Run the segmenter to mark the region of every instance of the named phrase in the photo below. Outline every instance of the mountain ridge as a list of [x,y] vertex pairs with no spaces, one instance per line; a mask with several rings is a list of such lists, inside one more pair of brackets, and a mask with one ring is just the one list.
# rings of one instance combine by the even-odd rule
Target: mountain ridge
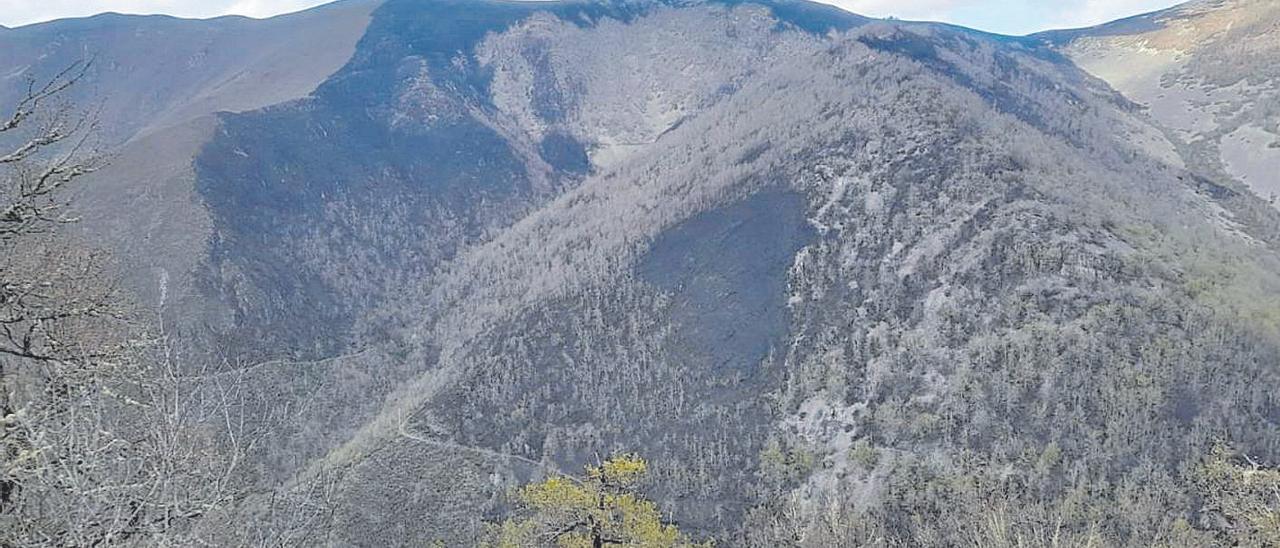
[[[85,234],[133,262],[141,292],[191,359],[220,359],[242,366],[247,419],[264,434],[244,481],[269,499],[329,477],[326,521],[307,538],[336,546],[466,545],[508,510],[506,491],[549,470],[572,470],[609,451],[640,452],[653,462],[652,497],[688,531],[743,546],[832,545],[877,538],[905,543],[967,536],[956,530],[995,497],[1078,531],[1097,527],[1113,545],[1143,544],[1183,527],[1199,510],[1183,474],[1224,437],[1264,461],[1280,458],[1280,415],[1273,395],[1280,355],[1280,257],[1265,223],[1269,206],[1188,155],[1188,143],[1134,99],[1072,63],[1070,45],[992,35],[946,25],[871,20],[803,2],[387,2],[352,6],[345,19],[298,19],[298,37],[326,36],[317,22],[340,27],[347,47],[306,71],[279,101],[223,110],[217,98],[147,114],[114,168],[99,180]],[[230,521],[272,519],[253,498]],[[211,522],[224,545],[250,533]],[[285,41],[267,59],[301,55]]]
[[[515,265],[528,264],[536,265],[545,258],[564,256],[574,257],[572,253],[565,255],[547,249],[544,242],[556,240],[557,235],[566,239],[566,244],[580,241],[575,237],[564,234],[560,225],[565,221],[557,221],[540,212],[535,226],[544,226],[536,235],[522,236],[510,244],[500,240],[484,244],[477,252],[482,253],[466,261],[477,261],[474,265],[463,268],[450,278],[459,280],[453,283],[477,288],[483,296],[486,292],[501,291],[496,294],[478,299],[467,289],[462,289],[460,294],[450,295],[458,291],[448,282],[438,285],[428,292],[440,296],[428,298],[427,302],[453,302],[466,304],[456,308],[448,305],[440,314],[447,320],[440,327],[409,328],[406,332],[406,336],[418,338],[434,331],[438,334],[430,337],[440,341],[440,355],[436,358],[425,358],[430,362],[440,363],[429,367],[428,372],[406,386],[403,392],[408,399],[395,399],[382,413],[382,418],[373,421],[373,425],[384,425],[383,434],[356,435],[357,444],[343,447],[335,453],[343,456],[342,460],[326,462],[331,466],[355,466],[356,482],[366,485],[365,489],[373,489],[373,478],[380,474],[392,473],[403,468],[385,468],[391,465],[381,459],[371,459],[373,448],[379,448],[376,452],[388,452],[407,462],[420,462],[409,455],[415,454],[415,441],[406,441],[397,434],[407,428],[411,431],[423,428],[436,432],[441,432],[444,440],[453,439],[452,443],[466,447],[487,447],[500,454],[518,452],[522,437],[532,436],[532,432],[522,431],[511,425],[503,426],[498,424],[485,428],[475,424],[475,417],[490,415],[484,410],[493,408],[477,404],[474,400],[476,391],[496,390],[503,395],[489,405],[494,405],[509,398],[520,399],[519,393],[504,392],[500,387],[487,385],[479,379],[495,375],[510,375],[511,373],[502,374],[486,365],[487,359],[497,359],[514,371],[525,370],[514,363],[506,363],[504,357],[509,350],[481,350],[468,348],[478,345],[484,349],[489,343],[484,342],[490,340],[504,340],[529,336],[528,331],[504,332],[506,336],[498,336],[492,330],[501,328],[502,321],[484,318],[506,317],[512,314],[509,308],[512,299],[534,299],[535,310],[542,305],[536,304],[540,297],[517,287],[503,290],[504,280],[519,279],[546,280],[573,279],[574,273],[606,272],[625,267],[606,259],[604,263],[597,263],[592,259],[602,253],[601,249],[584,241],[578,244],[586,246],[587,251],[576,260],[560,268],[549,265],[537,267],[527,274],[514,271]],[[936,74],[941,82],[951,82],[956,75],[950,74],[946,64],[937,65],[941,59],[948,59],[927,48],[915,48],[917,35],[908,30],[888,24],[885,28],[871,30],[862,47],[868,47],[872,59],[888,53],[894,59],[901,59],[910,66],[919,62],[927,74]],[[708,158],[743,158],[750,162],[759,162],[778,157],[779,152],[775,145],[759,145],[749,146],[744,142],[740,152],[725,151],[713,154]],[[578,208],[590,207],[599,211],[627,212],[645,210],[628,207],[611,207],[597,202],[602,198],[581,197],[555,199],[551,204],[561,207],[571,204]],[[436,508],[441,512],[446,508],[453,508],[448,514],[465,522],[477,513],[476,509],[456,499],[446,499],[452,501]],[[691,134],[725,135],[698,125],[699,116],[683,123],[672,133],[664,134],[673,139],[678,134]],[[594,314],[602,314],[611,309],[605,304],[614,298],[627,302],[642,301],[646,298],[623,294],[616,297],[592,297],[586,302],[595,304],[572,304],[568,306],[589,306],[602,307]],[[694,387],[708,381],[697,381],[687,376],[695,373],[672,371],[663,375],[672,375],[684,381],[679,382],[667,381],[662,384],[664,390],[671,390],[672,386]],[[460,479],[452,474],[462,473],[462,469],[449,467],[447,472],[437,471],[430,474],[446,474],[432,484],[452,484],[460,481],[470,484],[470,480]],[[1171,189],[1181,188],[1186,194],[1186,200],[1195,203],[1204,199],[1196,188],[1188,181],[1176,184]],[[378,516],[384,527],[404,527],[403,520],[409,516],[400,514]],[[1108,146],[1088,149],[1090,154],[1115,154],[1114,165],[1122,165],[1121,153],[1104,151],[1112,148]],[[683,162],[676,160],[682,155],[676,150],[663,147],[664,152],[673,155],[672,164],[699,165],[697,160]],[[509,431],[515,440],[492,439],[482,432]],[[521,321],[517,325],[560,325],[563,321]],[[697,522],[712,523],[716,522],[715,512],[734,512],[726,508],[720,508]],[[662,155],[635,156],[630,162],[644,162],[658,160]],[[623,178],[616,192],[608,192],[602,196],[623,196],[627,178]],[[761,432],[749,435],[744,441],[754,444],[764,444],[763,440],[757,437],[765,434]],[[596,407],[585,416],[611,416],[608,410]],[[363,491],[357,498],[376,498],[393,495],[379,495],[377,491]],[[546,291],[550,295],[562,295],[565,290],[557,288],[553,285],[539,291]],[[444,458],[437,445],[429,449],[432,460]],[[533,447],[544,446],[550,441],[538,441],[535,436],[527,442]],[[610,333],[598,331],[589,331],[602,340],[609,340]],[[971,104],[974,110],[982,111],[976,104],[990,104],[987,97]],[[645,206],[653,211],[662,211],[660,203],[655,203]],[[715,492],[723,494],[722,490],[703,488],[693,492]],[[560,378],[561,387],[572,387],[569,379]],[[664,475],[680,475],[679,469],[662,471]],[[537,453],[522,455],[527,459],[539,461]],[[543,385],[534,385],[543,387],[530,389],[534,393],[551,389]],[[513,258],[509,253],[523,253],[528,257],[520,259]],[[799,85],[800,88],[814,87],[820,89],[831,89],[831,86],[817,86]],[[1083,249],[1079,252],[1086,256],[1093,256],[1098,251],[1087,251]],[[542,336],[548,340],[557,340],[554,332]],[[552,317],[559,317],[554,308],[544,313]],[[626,398],[618,398],[619,405],[631,405]],[[661,343],[650,342],[646,343],[634,342],[630,345],[652,345]],[[1080,134],[1081,139],[1092,139],[1087,131]],[[1159,195],[1162,191],[1154,187],[1149,191],[1154,195]],[[1197,207],[1205,207],[1206,212],[1212,211],[1212,206],[1207,203]],[[530,226],[527,220],[517,224],[517,228]],[[1120,203],[1138,203],[1132,198],[1127,198]],[[427,410],[414,410],[425,403],[429,405]],[[347,539],[353,543],[362,536],[357,535]],[[679,457],[670,454],[666,459],[678,461]],[[574,397],[556,399],[562,401],[575,401]],[[815,425],[811,427],[821,432],[825,427]],[[655,184],[656,180],[645,178],[649,185]],[[739,97],[746,91],[738,90],[734,97]],[[560,437],[573,435],[561,430]],[[542,360],[531,358],[526,361],[536,363]],[[1081,94],[1078,100],[1084,100],[1089,94]],[[1124,246],[1119,243],[1112,243],[1119,250]],[[590,348],[592,343],[584,341],[580,343]],[[1039,153],[1027,152],[1028,157],[1034,157]],[[437,308],[443,304],[431,304],[429,308]],[[539,370],[543,375],[555,370]],[[637,428],[632,421],[622,423]],[[962,46],[964,41],[956,41],[953,45]],[[607,180],[608,170],[600,174],[607,178],[599,180]],[[625,169],[624,164],[610,169]],[[646,295],[644,290],[636,289],[640,295]],[[687,180],[682,177],[675,177],[674,181]],[[570,295],[582,290],[570,289]],[[1004,114],[1009,115],[1018,114],[1015,110]],[[429,401],[440,399],[444,400],[433,404]],[[504,444],[497,448],[492,448],[495,443]],[[932,62],[938,68],[928,69]],[[598,218],[594,213],[585,218]],[[1031,123],[1035,119],[1029,119],[1021,123]],[[562,447],[566,442],[562,440],[557,443]],[[1030,87],[1034,89],[1039,88],[1033,82]],[[678,346],[689,343],[672,342]],[[1109,207],[1099,203],[1094,207]],[[976,81],[962,78],[962,82]],[[740,477],[733,481],[747,481]],[[910,115],[904,114],[904,119],[910,119]],[[694,151],[702,147],[694,145]],[[648,226],[646,222],[636,226]],[[434,320],[427,319],[428,326]],[[452,429],[455,433],[451,435],[447,433]],[[613,254],[603,253],[607,258]],[[850,127],[859,127],[851,122]],[[470,422],[462,417],[471,417]],[[761,109],[767,113],[773,110]],[[1154,135],[1149,138],[1159,140]],[[620,416],[613,420],[623,420]],[[455,491],[451,496],[459,496]]]

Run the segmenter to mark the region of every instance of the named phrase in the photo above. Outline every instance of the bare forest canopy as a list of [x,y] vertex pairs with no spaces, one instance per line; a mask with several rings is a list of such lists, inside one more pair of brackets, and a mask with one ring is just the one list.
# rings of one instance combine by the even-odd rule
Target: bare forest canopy
[[796,546],[807,547],[1276,546],[1280,541],[1280,216],[1271,193],[1280,143],[1274,51],[1280,43],[1280,14],[1268,0],[1202,0],[1100,27],[1011,38],[946,25],[870,19],[804,0],[606,1],[348,0],[269,20],[102,16],[0,30],[0,548],[122,546]]

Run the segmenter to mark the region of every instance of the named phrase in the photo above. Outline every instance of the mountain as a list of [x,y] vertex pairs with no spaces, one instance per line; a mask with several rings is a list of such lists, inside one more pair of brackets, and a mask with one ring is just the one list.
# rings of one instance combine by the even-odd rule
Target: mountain
[[[234,16],[202,21],[157,16],[143,17],[112,14],[33,25],[11,30],[0,37],[0,104],[14,104],[29,79],[42,80],[85,58],[93,64],[72,98],[80,108],[92,111],[101,129],[95,145],[111,156],[110,165],[90,182],[78,203],[84,208],[80,230],[112,248],[128,262],[129,275],[144,301],[160,308],[194,291],[190,275],[209,238],[208,216],[193,186],[195,175],[192,159],[217,130],[216,113],[254,110],[304,97],[349,59],[376,3],[364,0],[343,2],[304,12],[260,21]],[[217,311],[202,303],[182,310],[202,318]]]
[[[650,493],[683,529],[736,546],[875,544],[955,545],[998,510],[1011,527],[1096,537],[1101,545],[1210,544],[1191,473],[1215,443],[1226,440],[1263,462],[1279,459],[1280,213],[1238,184],[1262,185],[1204,153],[1275,128],[1260,79],[1244,79],[1232,124],[1179,126],[1136,90],[1099,68],[1113,41],[1243,10],[1259,22],[1247,30],[1274,42],[1274,17],[1265,2],[1202,4],[1089,30],[1011,39],[943,25],[865,19],[830,7],[792,0],[553,2],[387,0],[343,3],[277,19],[200,21],[112,16],[19,28],[0,35],[0,64],[9,94],[22,73],[45,74],[93,50],[92,86],[117,155],[84,192],[81,238],[115,251],[125,276],[191,360],[236,364],[244,419],[257,434],[244,481],[258,493],[227,526],[208,518],[224,544],[248,543],[254,525],[289,519],[255,506],[325,478],[322,517],[308,522],[298,542],[341,546],[468,545],[509,508],[508,490],[550,470],[571,470],[614,451],[637,451],[655,464]],[[1215,74],[1207,39],[1204,51],[1168,61],[1226,88],[1232,77]]]
[[[27,78],[44,79],[74,62],[88,59],[96,65],[87,83],[77,89],[79,101],[99,112],[105,133],[102,138],[113,144],[219,111],[248,111],[305,96],[349,58],[376,2],[348,1],[304,12],[260,21],[239,17],[226,17],[208,20],[186,20],[163,16],[131,16],[109,13],[89,18],[61,20],[6,30],[0,64],[6,83],[0,90],[6,103],[13,101]],[[325,39],[328,48],[307,48],[307,42]]]
[[1090,29],[1046,33],[1039,36],[1059,47],[1083,69],[1102,79],[1129,98],[1144,106],[1150,114],[1170,131],[1191,164],[1208,172],[1233,179],[1275,205],[1280,189],[1280,179],[1275,175],[1280,166],[1280,99],[1275,59],[1280,53],[1280,5],[1266,0],[1198,0],[1165,10]]

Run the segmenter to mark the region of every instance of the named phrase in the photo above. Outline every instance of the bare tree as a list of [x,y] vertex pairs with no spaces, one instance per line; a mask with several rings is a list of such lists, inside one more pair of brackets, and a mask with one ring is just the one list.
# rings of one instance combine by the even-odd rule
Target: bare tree
[[65,249],[53,236],[57,226],[74,220],[66,215],[65,188],[76,180],[94,171],[100,163],[97,155],[86,149],[94,125],[90,116],[75,111],[62,95],[86,75],[89,63],[75,63],[42,85],[30,79],[26,94],[0,126],[0,144],[12,147],[0,157],[0,222],[0,338],[0,354],[43,362],[95,359],[100,350],[70,334],[67,328],[83,320],[109,316],[115,288],[85,286],[84,277],[97,275],[93,258]]
[[81,61],[43,82],[31,80],[22,99],[0,123],[0,306],[0,547],[41,546],[184,545],[195,520],[234,500],[236,472],[243,452],[237,449],[245,422],[234,414],[238,392],[235,380],[184,371],[163,338],[152,333],[110,275],[106,258],[69,238],[59,226],[75,221],[68,211],[70,188],[102,165],[103,157],[92,146],[96,124],[93,116],[73,107],[66,93],[87,76],[91,63]]

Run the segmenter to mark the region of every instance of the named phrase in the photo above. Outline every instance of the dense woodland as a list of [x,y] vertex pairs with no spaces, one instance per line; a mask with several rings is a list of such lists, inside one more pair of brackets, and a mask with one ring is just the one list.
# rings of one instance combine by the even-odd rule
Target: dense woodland
[[[107,81],[101,58],[32,74],[0,117],[0,548],[35,546],[1149,546],[1280,546],[1280,213],[1214,170],[1167,159],[1186,147],[1129,102],[1045,44],[933,25],[872,21],[807,3],[463,4],[390,0],[377,6],[350,61],[305,98],[204,119],[208,140],[181,162],[190,199],[154,202],[118,180],[138,158],[112,138],[112,116],[80,91]],[[103,218],[149,215],[136,202],[170,215],[201,208],[188,224],[116,242]],[[165,270],[182,253],[190,272]]]

